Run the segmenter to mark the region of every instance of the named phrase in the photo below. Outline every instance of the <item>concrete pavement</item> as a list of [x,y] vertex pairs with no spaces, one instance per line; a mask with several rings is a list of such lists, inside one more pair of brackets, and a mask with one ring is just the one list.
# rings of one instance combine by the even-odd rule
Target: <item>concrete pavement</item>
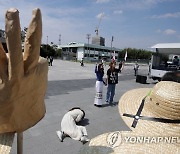
[[[60,130],[60,123],[63,116],[70,108],[78,106],[85,110],[86,114],[85,118],[86,118],[83,124],[86,126],[89,138],[92,138],[100,134],[112,131],[121,130],[130,130],[125,124],[120,117],[117,104],[113,106],[108,106],[100,108],[94,107],[93,103],[94,99],[95,91],[95,81],[94,64],[86,64],[86,62],[84,67],[80,67],[80,63],[76,62],[65,61],[59,60],[54,60],[53,66],[49,67],[48,80],[48,87],[45,99],[46,107],[46,115],[38,124],[24,132],[24,144],[23,146],[24,154],[78,154],[80,150],[83,146],[87,146],[78,141],[73,140],[69,138],[65,138],[63,143],[59,142],[58,138],[55,131]],[[114,101],[118,102],[123,93],[131,89],[142,87],[154,87],[154,82],[150,80],[145,84],[136,83],[134,75],[133,66],[127,65],[119,76],[119,83],[116,87],[116,93]],[[148,66],[140,66],[139,71],[140,73],[147,74],[148,70]],[[11,154],[16,154],[16,140],[15,138],[11,152]],[[103,88],[104,92],[103,94],[105,99],[106,87]],[[108,68],[108,66],[105,67],[105,73]]]

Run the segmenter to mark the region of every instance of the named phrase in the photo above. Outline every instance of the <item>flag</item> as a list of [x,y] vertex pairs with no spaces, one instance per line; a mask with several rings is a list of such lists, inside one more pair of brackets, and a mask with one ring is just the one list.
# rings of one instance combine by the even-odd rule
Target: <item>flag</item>
[[112,62],[115,62],[116,61],[115,52],[116,51],[114,51],[112,59]]
[[126,61],[127,57],[127,49],[124,57],[124,61]]

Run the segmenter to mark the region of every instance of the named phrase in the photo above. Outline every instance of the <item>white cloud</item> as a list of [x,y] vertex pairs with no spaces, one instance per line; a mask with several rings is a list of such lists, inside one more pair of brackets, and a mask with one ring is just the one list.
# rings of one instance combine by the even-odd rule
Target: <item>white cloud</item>
[[176,31],[171,29],[167,29],[162,32],[166,35],[171,35],[176,34]]
[[175,30],[171,29],[161,30],[162,29],[158,29],[157,28],[156,33],[158,33],[166,35],[175,35],[177,32]]
[[112,13],[117,14],[122,14],[124,12],[121,10],[116,10]]
[[158,33],[160,33],[163,32],[159,29],[155,31]]
[[149,5],[160,3],[165,1],[169,1],[167,0],[141,0],[143,2],[141,3],[147,4],[151,4]]
[[106,3],[110,2],[110,0],[96,0],[96,3]]
[[158,4],[158,3],[169,2],[174,1],[172,0],[137,0],[144,5],[147,5],[152,6]]
[[155,6],[161,3],[166,2],[170,2],[174,0],[128,0],[124,1],[123,3],[123,0],[121,4],[125,10],[125,8],[128,9],[137,10],[141,10],[154,7]]
[[160,15],[155,15],[150,18],[179,18],[180,16],[180,12],[176,12],[174,13],[168,13]]
[[95,17],[99,19],[105,16],[105,13],[103,12],[101,13],[100,13]]

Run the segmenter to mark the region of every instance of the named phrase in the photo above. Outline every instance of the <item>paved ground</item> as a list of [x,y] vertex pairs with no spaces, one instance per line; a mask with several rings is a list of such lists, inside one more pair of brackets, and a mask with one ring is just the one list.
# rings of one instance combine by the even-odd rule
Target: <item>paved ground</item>
[[[73,140],[69,138],[65,138],[64,143],[60,143],[56,135],[56,131],[60,129],[60,123],[63,116],[69,109],[73,107],[78,106],[85,110],[86,114],[86,118],[83,124],[86,126],[88,133],[90,139],[100,134],[107,132],[119,130],[129,130],[120,117],[117,105],[113,106],[108,106],[100,108],[94,107],[93,103],[94,99],[95,91],[95,81],[94,64],[85,64],[85,67],[81,67],[80,63],[58,60],[54,60],[54,63],[52,67],[49,67],[48,80],[48,86],[47,93],[45,99],[46,107],[47,111],[45,116],[38,124],[24,132],[24,154],[78,154],[81,148],[88,145],[82,145],[81,142]],[[152,80],[148,80],[146,84],[136,83],[134,75],[133,66],[129,65],[124,68],[123,72],[119,76],[119,83],[116,87],[115,101],[118,102],[123,93],[131,89],[142,87],[151,87],[155,84]],[[147,74],[148,70],[148,66],[140,66],[139,73],[143,74]],[[16,154],[16,138],[15,138],[11,154]],[[104,87],[104,95],[105,97],[106,87]],[[108,66],[104,69],[107,70]]]

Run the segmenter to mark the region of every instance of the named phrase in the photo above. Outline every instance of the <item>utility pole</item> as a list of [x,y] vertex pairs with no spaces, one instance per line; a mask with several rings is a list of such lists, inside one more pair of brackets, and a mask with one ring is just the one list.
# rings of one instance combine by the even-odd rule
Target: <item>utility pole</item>
[[86,37],[88,40],[88,57],[90,57],[89,54],[90,56],[89,44],[89,40],[91,36],[91,34],[87,34]]
[[59,36],[59,45],[61,45],[61,33]]
[[111,58],[113,53],[112,48],[112,43],[114,39],[113,35],[111,41]]
[[48,35],[47,37],[47,46],[48,44]]
[[48,42],[48,35],[47,37],[46,48],[46,52],[47,54],[47,50]]

